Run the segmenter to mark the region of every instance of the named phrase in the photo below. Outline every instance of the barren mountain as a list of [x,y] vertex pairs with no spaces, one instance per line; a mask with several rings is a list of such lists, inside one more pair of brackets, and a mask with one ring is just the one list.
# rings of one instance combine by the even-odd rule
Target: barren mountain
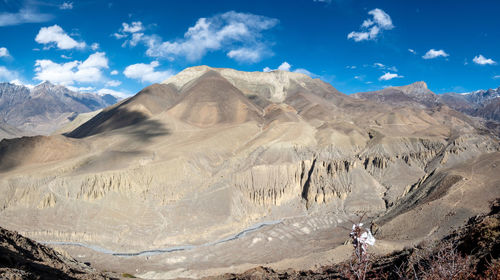
[[0,83],[0,118],[9,125],[24,131],[23,135],[48,134],[52,133],[62,125],[69,122],[79,114],[100,109],[116,103],[117,99],[111,95],[101,96],[90,93],[78,93],[70,90],[63,86],[58,86],[54,85],[49,82],[45,82],[30,89],[21,85],[16,85],[8,83]]
[[416,82],[410,85],[397,87],[391,87],[383,89],[379,91],[359,93],[354,94],[351,96],[358,98],[372,100],[378,102],[384,102],[393,105],[415,106],[431,108],[441,104],[439,97],[436,94],[429,90],[425,82]]
[[488,211],[488,201],[500,195],[500,147],[497,138],[487,132],[482,123],[439,103],[439,99],[422,83],[384,90],[372,100],[360,99],[342,94],[330,85],[302,74],[282,71],[248,72],[200,66],[187,69],[163,82],[146,88],[133,97],[105,109],[65,136],[34,137],[2,141],[0,145],[0,224],[35,239],[63,247],[82,260],[97,263],[102,268],[129,272],[147,278],[198,277],[230,271],[237,272],[265,263],[274,268],[307,267],[343,259],[348,252],[343,244],[352,220],[364,213],[380,227],[376,251],[386,252],[427,239],[440,238],[467,221],[470,217]]

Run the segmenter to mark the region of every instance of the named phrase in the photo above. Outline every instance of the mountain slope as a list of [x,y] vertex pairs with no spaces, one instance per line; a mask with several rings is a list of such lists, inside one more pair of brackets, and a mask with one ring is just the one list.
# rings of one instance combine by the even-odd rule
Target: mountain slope
[[30,134],[49,134],[56,130],[59,126],[70,121],[74,114],[90,112],[113,104],[118,100],[111,96],[101,96],[90,93],[80,93],[74,92],[62,86],[58,86],[45,82],[30,89],[23,86],[6,83],[0,83],[0,119],[12,126],[25,131]]
[[171,115],[190,124],[201,127],[207,127],[222,123],[231,124],[236,124],[248,121],[258,121],[261,114],[261,110],[243,95],[243,93],[233,86],[225,79],[221,75],[214,71],[209,71],[190,83],[189,87],[183,89],[180,100],[167,112]]
[[22,131],[5,123],[0,122],[0,140],[4,139],[5,138],[13,138],[21,136],[23,133]]
[[177,99],[178,95],[175,89],[167,85],[156,84],[147,87],[132,97],[107,108],[102,111],[88,121],[67,134],[70,137],[81,138],[133,125],[144,121],[150,117],[165,111],[171,107]]

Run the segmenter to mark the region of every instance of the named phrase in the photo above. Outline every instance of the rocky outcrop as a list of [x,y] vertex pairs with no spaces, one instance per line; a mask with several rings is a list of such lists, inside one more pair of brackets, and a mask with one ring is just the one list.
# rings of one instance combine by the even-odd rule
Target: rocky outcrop
[[30,239],[24,237],[15,232],[0,228],[0,278],[5,279],[112,279],[112,278],[91,268],[89,265],[78,262],[63,252],[60,252],[40,244]]

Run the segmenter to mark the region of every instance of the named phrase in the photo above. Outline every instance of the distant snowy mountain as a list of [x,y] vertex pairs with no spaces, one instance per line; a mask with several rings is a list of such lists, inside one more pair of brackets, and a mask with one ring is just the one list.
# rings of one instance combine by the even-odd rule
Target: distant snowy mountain
[[102,96],[94,93],[86,93],[74,92],[63,86],[55,85],[49,82],[45,82],[31,88],[23,85],[8,83],[0,83],[0,119],[3,123],[23,131],[25,135],[40,134],[49,134],[56,130],[62,125],[70,121],[78,114],[98,110],[114,104],[118,101],[118,98],[108,94]]
[[447,93],[440,95],[441,100],[447,105],[452,108],[470,115],[484,118],[490,120],[500,121],[500,86],[496,89],[481,90],[465,93]]
[[465,93],[460,94],[469,101],[479,105],[483,105],[493,99],[500,97],[500,87],[496,88],[498,89],[479,90],[471,92]]

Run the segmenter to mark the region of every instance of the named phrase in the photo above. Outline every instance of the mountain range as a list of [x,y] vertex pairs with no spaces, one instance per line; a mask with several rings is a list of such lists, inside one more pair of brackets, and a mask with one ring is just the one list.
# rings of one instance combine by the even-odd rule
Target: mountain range
[[149,86],[129,98],[83,118],[63,135],[37,136],[1,140],[0,145],[0,224],[36,240],[63,247],[80,261],[95,263],[111,271],[125,271],[146,279],[195,278],[228,272],[242,272],[260,263],[275,268],[308,268],[345,258],[351,250],[344,245],[353,221],[362,217],[378,226],[375,254],[415,245],[423,240],[437,240],[463,225],[472,217],[489,211],[489,200],[500,196],[500,146],[497,135],[487,127],[484,119],[469,116],[448,106],[422,82],[349,96],[340,92],[331,85],[303,74],[278,70],[269,72],[244,72],[230,69],[199,66],[186,69],[162,83]]
[[429,90],[425,82],[417,82],[408,86],[392,87],[386,88],[378,91],[352,94],[352,96],[357,98],[373,100],[379,102],[388,102],[394,105],[406,105],[426,107],[429,108],[440,105],[446,105],[453,109],[471,116],[481,117],[487,120],[500,121],[500,87],[496,89],[481,90],[465,93],[446,93],[438,95]]
[[441,95],[443,102],[452,108],[470,115],[484,118],[490,120],[500,121],[500,87],[496,88],[498,89],[481,90],[465,93],[449,93]]
[[0,83],[0,127],[12,127],[4,129],[10,131],[9,134],[5,133],[1,137],[9,137],[25,135],[47,135],[52,133],[64,124],[69,122],[75,118],[78,114],[97,110],[112,105],[119,100],[115,97],[108,94],[103,96],[91,93],[81,93],[72,91],[63,86],[54,85],[49,82],[44,82],[30,89],[26,86],[7,83]]

